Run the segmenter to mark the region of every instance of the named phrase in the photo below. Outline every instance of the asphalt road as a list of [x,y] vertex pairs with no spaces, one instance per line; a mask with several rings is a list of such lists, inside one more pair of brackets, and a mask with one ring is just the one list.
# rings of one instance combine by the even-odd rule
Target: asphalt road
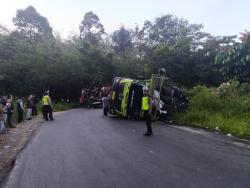
[[78,109],[67,112],[56,114],[54,122],[47,122],[42,125],[27,146],[21,153],[17,159],[14,167],[4,187],[9,188],[123,188],[152,188],[156,187],[169,188],[189,188],[203,187],[214,188],[250,188],[250,149],[249,145],[237,142],[225,136],[194,129],[173,127],[168,125],[157,123],[153,126],[154,136],[150,137],[146,137],[142,136],[145,126],[143,122],[123,120],[117,118],[103,117],[101,110]]

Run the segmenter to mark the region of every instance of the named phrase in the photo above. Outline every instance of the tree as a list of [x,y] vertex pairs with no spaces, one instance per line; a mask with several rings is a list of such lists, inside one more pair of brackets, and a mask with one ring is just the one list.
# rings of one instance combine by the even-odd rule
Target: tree
[[241,38],[242,43],[246,43],[250,42],[250,32],[246,30],[245,31],[245,32],[240,33],[241,35],[240,40]]
[[114,45],[113,47],[115,51],[118,55],[125,55],[125,52],[129,49],[131,49],[132,45],[132,37],[130,31],[128,30],[123,26],[121,26],[118,30],[114,31],[112,35],[112,39],[114,43]]
[[139,57],[140,60],[144,60],[143,59],[146,53],[148,45],[147,47],[147,41],[145,39],[144,30],[145,32],[144,28],[140,29],[139,26],[136,26],[134,30],[132,32],[132,36],[133,50],[135,54],[136,57]]
[[14,46],[13,46],[15,42],[13,38],[10,37],[10,32],[6,27],[0,26],[0,64],[6,62],[10,61],[14,56],[15,50]]
[[160,68],[165,68],[167,72],[167,76],[174,80],[176,82],[185,85],[191,86],[198,80],[197,75],[196,73],[195,75],[195,64],[193,60],[192,62],[192,56],[190,51],[183,51],[173,46],[169,46],[164,44],[159,44],[154,46],[151,56],[152,61],[151,65],[151,69],[153,72],[157,72]]
[[218,53],[223,49],[225,49],[231,46],[235,41],[236,36],[217,36],[217,37],[210,35],[206,35],[208,36],[204,39],[197,42],[198,45],[192,56],[196,67],[195,72],[198,76],[199,83],[211,86],[217,86],[221,84],[224,80],[223,76],[220,71],[220,66],[219,64],[215,64],[215,59]]
[[17,31],[23,35],[23,36],[31,38],[35,38],[45,36],[52,36],[52,29],[47,19],[39,14],[33,6],[28,6],[26,9],[22,10],[21,9],[17,10],[16,17],[13,18],[13,24],[17,27]]
[[198,24],[189,24],[188,20],[180,19],[172,15],[163,15],[165,16],[158,17],[152,22],[149,21],[145,21],[143,28],[144,35],[148,44],[153,45],[163,43],[166,45],[171,46],[172,46],[182,42],[183,45],[184,41],[186,46],[187,44],[190,49],[194,43],[205,37],[207,35],[203,32],[200,32],[204,25]]
[[80,32],[80,38],[81,38],[92,44],[96,44],[100,41],[102,36],[105,32],[104,28],[100,21],[98,16],[91,11],[92,12],[87,12],[84,17],[80,24],[79,28]]
[[222,51],[216,58],[216,63],[220,64],[221,65],[221,69],[220,70],[226,80],[233,79],[234,79],[240,82],[240,83],[245,82],[250,82],[250,42],[245,42],[247,43],[235,43],[231,48],[226,51]]
[[[1,94],[11,93],[24,96],[33,93],[37,95],[41,94],[46,89],[50,89],[53,95],[53,99],[57,99],[68,98],[74,100],[78,99],[80,90],[84,87],[88,87],[97,72],[102,72],[105,84],[111,84],[113,76],[123,76],[135,78],[142,76],[147,79],[160,68],[166,68],[168,76],[178,83],[188,86],[193,86],[197,84],[203,84],[215,86],[222,82],[223,79],[219,70],[221,69],[224,75],[231,78],[236,78],[239,80],[247,81],[247,76],[244,72],[249,71],[248,66],[249,59],[248,34],[242,35],[244,43],[239,43],[234,45],[234,36],[216,37],[206,33],[202,32],[202,26],[198,24],[191,24],[187,21],[171,15],[168,15],[157,18],[153,21],[145,21],[143,26],[130,29],[123,26],[109,35],[104,33],[104,29],[97,15],[92,12],[86,13],[80,25],[80,37],[76,34],[67,40],[63,40],[58,36],[53,37],[51,28],[47,19],[43,17],[32,7],[27,7],[26,9],[17,11],[17,15],[13,19],[16,29],[12,31],[0,25],[0,90]],[[214,64],[215,56],[220,52],[217,59],[220,63]],[[237,57],[235,62],[234,56]]]
[[0,24],[0,35],[8,35],[10,33],[9,29],[4,26]]

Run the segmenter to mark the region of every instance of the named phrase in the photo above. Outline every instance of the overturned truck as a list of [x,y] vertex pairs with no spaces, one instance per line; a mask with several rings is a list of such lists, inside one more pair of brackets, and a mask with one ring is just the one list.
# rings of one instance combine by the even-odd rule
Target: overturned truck
[[181,89],[180,89],[166,76],[162,74],[153,74],[149,80],[137,80],[128,78],[116,77],[113,82],[111,94],[111,108],[110,112],[118,115],[132,119],[138,119],[142,117],[141,108],[143,93],[142,87],[147,86],[149,89],[149,94],[153,100],[152,117],[156,119],[161,118],[167,118],[170,113],[177,112],[186,111],[188,107],[188,98]]

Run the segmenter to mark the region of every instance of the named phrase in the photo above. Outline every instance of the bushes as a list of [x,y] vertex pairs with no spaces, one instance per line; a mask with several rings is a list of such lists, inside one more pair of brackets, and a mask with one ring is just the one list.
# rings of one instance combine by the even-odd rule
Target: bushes
[[250,84],[244,84],[240,85],[238,82],[231,81],[223,84],[218,88],[208,88],[204,86],[198,86],[193,89],[189,91],[190,95],[190,105],[189,109],[187,113],[178,114],[174,114],[173,117],[176,121],[190,125],[197,124],[202,127],[208,127],[209,129],[213,129],[218,126],[222,132],[226,133],[230,133],[235,136],[242,138],[246,138],[250,139],[250,96],[247,91],[249,90]]
[[220,100],[213,94],[213,90],[211,89],[209,89],[204,86],[199,86],[195,87],[193,92],[194,94],[190,103],[191,108],[192,106],[196,108],[198,110],[204,109],[204,108],[211,111],[211,110],[216,111],[220,110],[222,108]]
[[79,104],[77,103],[73,103],[69,102],[71,103],[65,102],[58,102],[53,104],[53,109],[55,112],[60,111],[64,111],[69,110],[74,108],[78,108],[79,106]]

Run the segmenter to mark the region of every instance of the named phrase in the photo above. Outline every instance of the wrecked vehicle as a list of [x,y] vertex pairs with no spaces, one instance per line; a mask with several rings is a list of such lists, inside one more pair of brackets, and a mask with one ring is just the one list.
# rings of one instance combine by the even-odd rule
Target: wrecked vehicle
[[168,115],[174,112],[179,112],[188,110],[188,98],[181,89],[176,86],[166,75],[158,73],[160,74],[153,74],[149,80],[137,80],[135,79],[118,77],[114,78],[111,93],[110,112],[127,118],[134,119],[138,119],[142,117],[141,110],[141,106],[143,94],[142,88],[145,86],[149,88],[149,94],[153,101],[152,108],[152,118],[156,119],[161,118],[167,118]]

